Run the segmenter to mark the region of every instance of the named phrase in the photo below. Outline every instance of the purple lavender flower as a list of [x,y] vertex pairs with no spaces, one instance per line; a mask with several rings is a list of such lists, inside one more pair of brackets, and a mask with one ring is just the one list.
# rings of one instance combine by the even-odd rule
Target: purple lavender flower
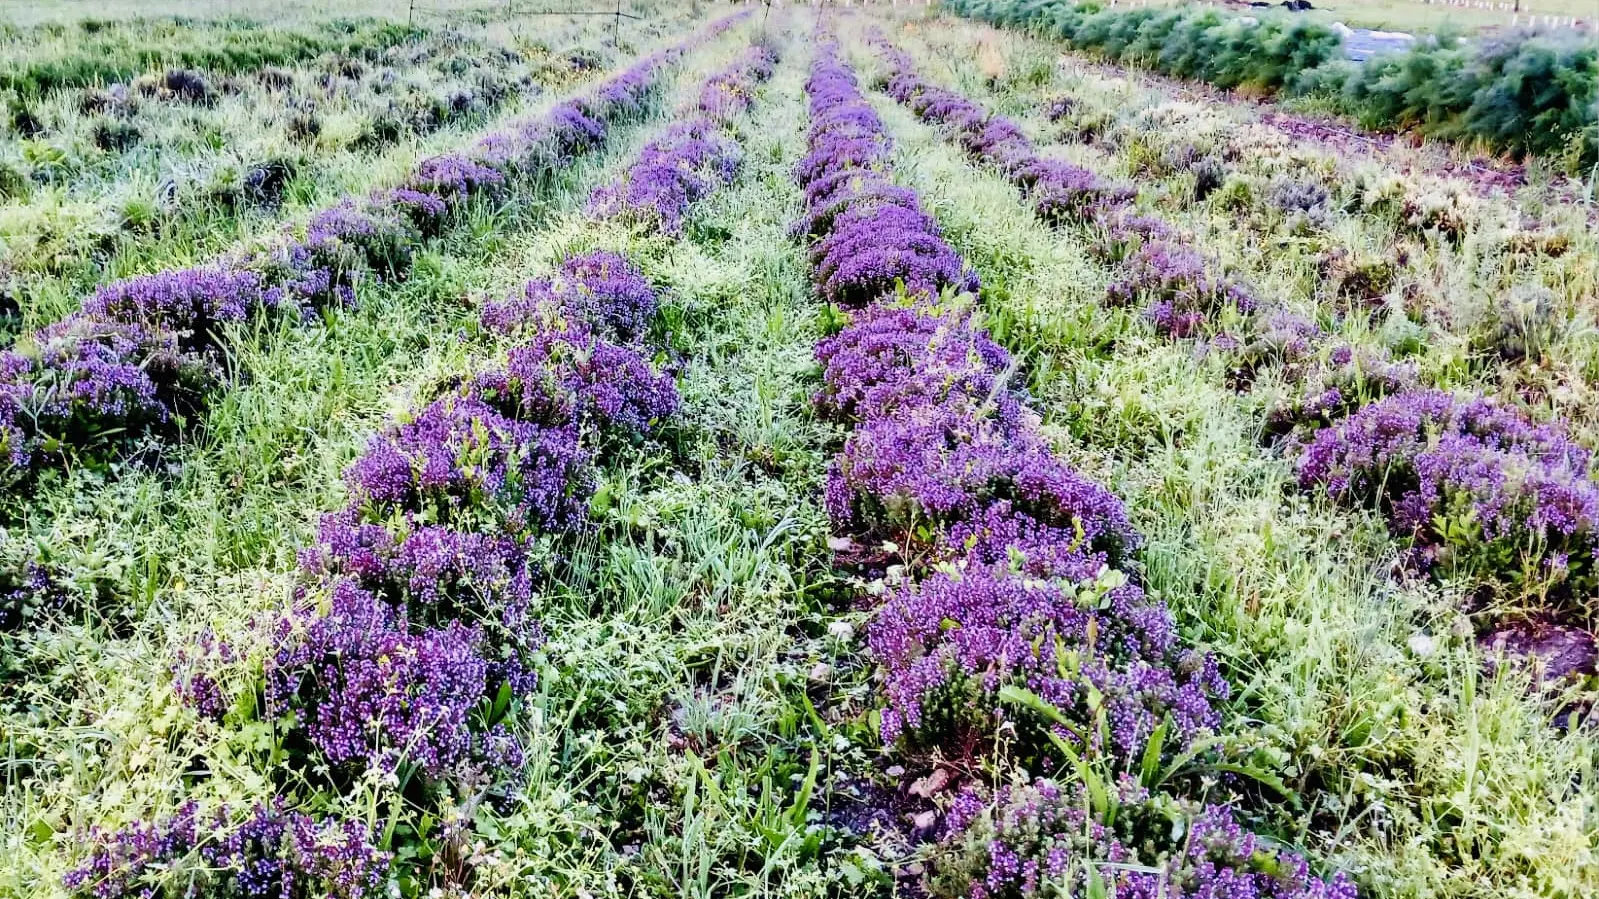
[[646,438],[678,409],[680,402],[672,374],[656,372],[640,351],[601,340],[582,328],[543,331],[510,351],[505,369],[479,377],[473,386],[476,394],[518,420],[535,422],[550,427],[578,426],[623,439]]
[[941,403],[956,395],[992,399],[1005,418],[1015,418],[1014,398],[1000,386],[1000,377],[1012,364],[1008,353],[970,323],[969,317],[958,312],[919,307],[876,306],[859,311],[843,331],[817,345],[816,357],[823,367],[824,386],[815,399],[821,410],[837,420],[875,420],[906,406]]
[[1029,785],[987,790],[971,787],[956,797],[946,818],[946,831],[933,862],[936,894],[977,899],[1028,899],[1053,895],[1078,899],[1101,894],[1127,899],[1356,899],[1358,892],[1342,873],[1325,879],[1313,875],[1303,857],[1271,847],[1239,825],[1230,808],[1214,805],[1188,811],[1177,827],[1147,793],[1125,779],[1115,786],[1120,812],[1113,826],[1094,820],[1084,811],[1090,805],[1078,786],[1039,780]]
[[210,630],[205,630],[192,645],[180,648],[172,668],[175,692],[180,701],[202,717],[215,721],[221,721],[229,707],[229,701],[217,676],[219,668],[236,663],[240,656],[229,643]]
[[1123,268],[1121,279],[1107,287],[1107,302],[1118,307],[1143,303],[1146,316],[1163,335],[1175,338],[1193,337],[1216,325],[1219,317],[1229,309],[1248,314],[1258,305],[1247,289],[1229,280],[1216,280],[1209,272],[1205,260],[1193,250],[1170,242],[1152,240],[1142,244]]
[[56,568],[27,557],[18,558],[18,551],[25,550],[25,546],[13,541],[0,542],[0,553],[4,554],[0,564],[0,635],[18,632],[33,625],[43,617],[67,611],[77,605],[78,598]]
[[[884,181],[877,173],[855,169],[844,169],[808,182],[805,189],[806,217],[794,226],[793,234],[816,237],[829,233],[840,215],[852,211],[862,212],[880,206],[896,206],[915,214],[921,214],[918,197],[913,190]],[[927,226],[935,227],[930,217]]]
[[1441,391],[1408,391],[1364,407],[1340,424],[1315,433],[1299,460],[1299,481],[1304,488],[1321,487],[1338,500],[1377,507],[1396,533],[1407,536],[1434,558],[1447,550],[1490,566],[1504,555],[1522,562],[1514,569],[1488,572],[1513,579],[1537,566],[1529,563],[1546,554],[1565,553],[1572,576],[1591,570],[1599,548],[1594,532],[1599,520],[1599,489],[1592,477],[1590,454],[1554,425],[1536,423],[1517,410],[1478,397],[1463,398]]
[[444,219],[450,207],[443,199],[426,192],[402,187],[374,193],[371,200],[373,205],[390,207],[402,215],[406,221],[425,237],[435,237],[442,231]]
[[485,304],[480,314],[480,325],[485,331],[505,336],[519,336],[526,333],[538,333],[544,330],[564,327],[572,313],[568,293],[550,277],[528,281],[520,292],[501,300],[491,301]]
[[439,629],[413,629],[394,608],[353,583],[341,580],[331,585],[329,613],[302,621],[287,617],[281,626],[280,647],[267,664],[266,705],[273,716],[285,719],[314,748],[320,760],[335,768],[394,770],[401,764],[415,764],[430,775],[440,776],[468,759],[472,743],[471,712],[489,691],[489,662],[479,653],[480,631],[456,622]]
[[945,286],[974,294],[978,288],[977,275],[966,269],[962,260],[938,235],[925,213],[899,206],[875,204],[861,210],[852,209],[835,217],[830,232],[812,248],[812,262],[829,300],[847,306],[859,306],[892,293],[899,284],[910,294],[937,295]]
[[489,516],[500,527],[510,520],[547,530],[560,530],[582,522],[591,483],[587,454],[579,448],[575,426],[548,427],[509,418],[478,398],[468,395],[443,397],[416,414],[415,418],[372,440],[366,452],[351,467],[346,476],[355,500],[374,512],[401,511],[422,514],[442,524]]
[[536,578],[528,551],[534,535],[521,537],[465,531],[427,524],[409,516],[399,520],[371,521],[351,509],[323,516],[317,546],[301,553],[302,567],[321,583],[334,583],[344,578],[397,610],[404,618],[423,628],[440,629],[454,622],[470,622],[482,632],[478,650],[488,664],[488,684],[509,683],[515,696],[525,696],[537,685],[533,655],[543,643],[543,631],[531,613]]
[[1018,747],[1028,754],[1050,755],[1049,731],[1071,744],[1080,755],[1109,757],[1116,765],[1137,765],[1154,730],[1168,719],[1174,731],[1165,751],[1176,753],[1220,723],[1213,702],[1227,697],[1227,687],[1209,656],[1180,649],[1171,614],[1124,580],[1104,582],[1098,604],[1080,603],[1079,586],[1019,577],[1002,568],[972,568],[960,576],[936,573],[891,597],[872,623],[868,646],[884,673],[887,704],[882,727],[885,743],[905,737],[917,745],[961,745],[990,732],[1001,708],[997,693],[1007,686],[1027,689],[1056,710],[1062,723],[1033,718],[1023,709],[1010,709],[1005,716],[1018,727]]
[[99,289],[83,306],[82,316],[180,333],[180,348],[187,352],[215,348],[215,329],[225,323],[240,322],[262,308],[261,279],[256,273],[212,266],[145,275],[114,282]]
[[1117,265],[1125,263],[1146,243],[1171,241],[1177,238],[1176,230],[1162,220],[1125,209],[1101,218],[1099,232],[1089,247],[1091,254],[1102,263]]
[[420,241],[420,235],[389,210],[367,204],[363,206],[348,200],[314,214],[308,223],[302,247],[319,264],[310,267],[328,267],[336,271],[366,270],[386,279],[399,280],[409,270],[414,252]]
[[638,159],[619,180],[596,189],[588,201],[587,212],[594,217],[620,219],[652,226],[670,234],[680,231],[688,206],[708,195],[714,188],[731,182],[737,171],[741,157],[737,144],[720,132],[719,127],[708,118],[695,118],[671,125],[661,137],[645,146]]
[[470,197],[492,195],[505,185],[505,177],[499,170],[459,154],[447,154],[428,158],[421,163],[407,185],[409,189],[435,196],[449,203],[458,203]]
[[653,286],[637,267],[620,255],[605,251],[594,251],[570,257],[562,265],[560,273],[568,290],[564,294],[564,301],[578,319],[592,328],[602,329],[620,343],[639,341],[647,333],[659,310],[659,298]]
[[66,453],[94,452],[113,442],[128,442],[168,430],[176,416],[193,410],[222,377],[216,359],[182,350],[177,333],[94,318],[80,313],[39,331],[0,356],[0,422],[10,463],[19,467],[39,464],[47,450],[51,459]]
[[1027,189],[1036,214],[1047,222],[1065,222],[1090,223],[1106,220],[1120,213],[1136,194],[1133,188],[1109,184],[1093,172],[1064,161],[1036,158],[1016,162],[1009,173],[1017,185]]
[[[1275,316],[1261,336],[1242,351],[1242,361],[1247,365],[1258,365],[1271,358],[1279,361],[1289,392],[1268,410],[1267,429],[1273,436],[1296,434],[1295,440],[1338,422],[1359,408],[1393,394],[1416,389],[1420,383],[1420,369],[1415,362],[1392,362],[1381,352],[1342,345],[1315,347],[1312,341],[1320,337],[1319,331],[1309,332],[1283,327],[1281,318]],[[1312,349],[1322,350],[1312,356]]]
[[520,295],[485,305],[480,322],[487,331],[509,336],[532,334],[564,328],[568,323],[581,324],[620,343],[632,343],[644,337],[659,310],[659,298],[647,278],[623,256],[606,251],[596,251],[567,258],[556,277],[529,281]]
[[839,524],[864,526],[895,539],[907,539],[929,525],[945,527],[974,519],[991,503],[1005,500],[1038,523],[1080,535],[1083,545],[1105,553],[1114,562],[1138,543],[1121,504],[1102,487],[1059,462],[1035,437],[1011,432],[994,418],[949,405],[917,406],[890,417],[863,423],[849,439],[831,474],[837,485],[830,499],[848,504],[829,508]]
[[768,80],[774,72],[777,57],[774,51],[763,45],[748,48],[732,66],[708,79],[700,92],[696,107],[701,114],[716,122],[727,123],[750,108],[753,102],[754,85]]
[[115,832],[94,831],[90,836],[91,851],[87,861],[64,876],[64,885],[73,896],[91,899],[153,899],[157,896],[236,897],[243,899],[379,899],[389,888],[391,856],[374,848],[370,832],[355,820],[318,822],[301,813],[286,810],[280,802],[258,804],[237,824],[226,806],[204,816],[192,801],[171,817],[158,822],[134,824]]

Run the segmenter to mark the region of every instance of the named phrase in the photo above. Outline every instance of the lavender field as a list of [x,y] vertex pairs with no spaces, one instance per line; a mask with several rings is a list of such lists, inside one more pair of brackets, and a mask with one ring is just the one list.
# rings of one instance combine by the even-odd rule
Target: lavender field
[[610,16],[503,6],[211,8],[34,10],[0,34],[0,899],[432,899],[436,897],[905,897],[909,899],[1568,899],[1599,894],[1599,290],[1597,44],[1581,33],[1488,31],[1350,63],[1324,26],[1273,13],[999,0],[831,7],[630,1]]

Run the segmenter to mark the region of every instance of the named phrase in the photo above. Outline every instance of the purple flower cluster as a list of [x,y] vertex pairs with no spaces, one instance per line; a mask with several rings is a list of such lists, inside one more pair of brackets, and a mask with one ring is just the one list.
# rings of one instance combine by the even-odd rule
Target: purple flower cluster
[[1094,244],[1100,257],[1121,267],[1121,277],[1110,286],[1109,301],[1116,305],[1139,304],[1160,334],[1176,338],[1197,336],[1219,326],[1222,314],[1231,308],[1248,315],[1258,305],[1247,289],[1231,278],[1215,275],[1206,261],[1177,241],[1175,231],[1159,219],[1133,214],[1129,208],[1137,193],[1130,187],[1110,184],[1092,171],[1062,160],[1042,158],[1018,124],[989,112],[966,97],[926,81],[917,74],[912,60],[878,33],[871,40],[890,69],[886,92],[962,147],[972,159],[997,167],[1027,198],[1038,216],[1048,223],[1074,223],[1098,229],[1104,236]]
[[281,308],[310,321],[319,307],[351,302],[362,278],[401,279],[409,273],[416,251],[464,205],[505,190],[511,178],[540,178],[603,144],[609,124],[634,116],[655,91],[665,65],[749,15],[742,12],[719,21],[681,45],[649,55],[581,97],[559,105],[545,115],[484,137],[468,155],[444,155],[423,161],[402,186],[336,204],[313,215],[302,235],[291,234],[208,265],[127,279],[103,287],[72,316],[26,337],[0,356],[0,465],[6,480],[19,481],[39,467],[126,447],[139,441],[172,439],[184,417],[198,411],[223,380],[225,327]]
[[1444,391],[1416,390],[1399,393],[1364,407],[1336,425],[1322,429],[1311,438],[1299,460],[1299,478],[1303,488],[1321,487],[1337,499],[1380,509],[1394,532],[1411,538],[1428,559],[1462,564],[1483,563],[1502,576],[1549,575],[1583,579],[1577,589],[1589,589],[1599,551],[1599,484],[1594,483],[1591,454],[1554,425],[1534,423],[1519,411],[1480,397],[1459,397]]
[[519,295],[487,304],[479,317],[484,330],[504,336],[518,337],[562,324],[570,317],[588,323],[591,330],[617,343],[637,342],[645,336],[658,311],[658,296],[649,281],[621,256],[602,250],[568,258],[554,277],[530,281]]
[[871,305],[853,314],[848,328],[818,344],[815,355],[822,365],[824,385],[815,398],[816,407],[832,419],[846,424],[883,419],[904,407],[936,406],[960,397],[983,397],[1005,406],[1003,418],[1014,423],[1021,410],[1010,393],[1001,389],[1002,377],[1011,369],[1011,356],[958,310],[922,304],[915,306]]
[[106,440],[172,432],[180,415],[196,406],[200,398],[217,383],[222,374],[216,357],[182,351],[178,333],[84,315],[74,315],[24,338],[15,348],[0,354],[0,448],[4,449],[7,479],[16,480],[46,457],[58,458],[64,448],[96,445]]
[[[599,218],[620,219],[649,225],[671,235],[680,231],[688,206],[734,179],[742,159],[738,145],[723,130],[731,118],[752,102],[754,84],[771,76],[776,57],[764,47],[755,46],[705,84],[700,101],[701,114],[672,124],[662,136],[646,145],[638,159],[619,180],[595,190],[588,203],[588,213]],[[716,107],[715,113],[705,110],[708,104]]]
[[[1082,757],[1115,759],[1122,764],[1136,764],[1156,729],[1169,720],[1169,738],[1182,747],[1220,723],[1211,698],[1228,693],[1212,659],[1181,646],[1170,612],[1123,578],[1107,576],[1099,584],[1019,577],[1002,565],[969,568],[961,574],[938,572],[892,596],[873,622],[868,645],[885,672],[883,736],[890,741],[904,736],[936,746],[962,745],[993,731],[998,720],[1014,720],[1022,741],[1048,747],[1049,738],[1028,729],[1048,728]],[[1006,686],[1023,687],[1049,704],[1060,717],[1051,724],[1007,713],[997,694]]]
[[1113,306],[1143,305],[1146,316],[1161,334],[1175,338],[1195,337],[1222,321],[1229,308],[1246,315],[1257,307],[1255,299],[1238,283],[1228,280],[1215,281],[1208,272],[1206,261],[1195,251],[1174,243],[1159,241],[1146,241],[1122,264],[1119,279],[1107,287],[1107,302]]
[[302,553],[302,564],[315,587],[306,593],[327,606],[290,615],[280,623],[280,646],[267,665],[267,704],[334,770],[392,769],[413,764],[432,778],[471,774],[503,779],[520,769],[520,751],[506,728],[474,711],[505,689],[522,698],[536,686],[532,656],[543,639],[531,612],[537,582],[532,552],[540,538],[583,528],[592,487],[588,433],[646,435],[679,407],[674,380],[650,367],[647,349],[621,336],[645,334],[658,301],[640,273],[616,254],[595,253],[569,258],[555,277],[533,282],[517,298],[484,311],[487,326],[514,338],[505,366],[483,372],[376,436],[347,472],[350,500],[344,509],[324,516],[316,545]]
[[[256,805],[242,821],[235,821],[226,807],[205,815],[192,802],[161,822],[136,824],[112,833],[95,831],[89,836],[93,848],[87,861],[64,876],[64,885],[72,895],[86,899],[153,899],[167,895],[212,899],[374,899],[388,894],[391,856],[374,848],[369,830],[355,821],[318,823],[303,813],[288,811],[275,802]],[[164,884],[181,882],[181,888],[167,890]]]
[[22,548],[19,544],[9,541],[0,541],[0,636],[23,630],[44,616],[72,608],[77,596],[63,581],[58,571],[32,558],[17,558],[17,550]]
[[421,163],[405,189],[432,196],[447,204],[452,200],[461,201],[473,196],[489,195],[502,188],[506,181],[505,174],[498,169],[459,154],[448,154],[429,158]]
[[1420,387],[1420,368],[1415,362],[1395,362],[1377,351],[1317,340],[1320,332],[1307,333],[1286,327],[1272,326],[1242,351],[1246,365],[1273,358],[1280,363],[1288,393],[1267,411],[1267,432],[1274,436],[1287,436],[1296,443],[1316,430],[1336,424],[1358,408],[1391,395]]
[[83,317],[176,332],[180,348],[191,351],[214,346],[215,330],[224,324],[242,321],[264,301],[260,274],[217,266],[165,272],[130,278],[107,285],[85,302],[80,313]]
[[939,893],[981,899],[1028,899],[1045,896],[1084,899],[1097,895],[1133,899],[1357,899],[1356,887],[1341,872],[1325,880],[1311,874],[1307,861],[1294,853],[1272,849],[1239,825],[1229,807],[1210,805],[1182,815],[1176,839],[1172,839],[1173,825],[1142,790],[1125,781],[1117,786],[1118,816],[1110,827],[1085,813],[1090,801],[1075,787],[1042,780],[1029,785],[998,790],[992,795],[974,788],[957,796],[947,817],[944,861],[937,865]]
[[230,643],[223,640],[213,631],[208,630],[199,635],[193,645],[180,648],[172,670],[175,692],[180,700],[204,718],[215,721],[222,720],[228,709],[230,701],[216,675],[217,668],[238,662],[241,656]]
[[435,523],[479,522],[487,518],[498,528],[518,521],[532,527],[558,530],[581,517],[581,473],[587,466],[586,454],[577,446],[576,430],[569,422],[554,426],[506,415],[475,391],[439,398],[416,413],[413,418],[376,437],[347,473],[353,505],[380,517],[404,512]]
[[651,436],[657,425],[671,416],[680,404],[671,372],[657,372],[636,347],[610,343],[581,326],[571,325],[562,330],[548,329],[536,334],[524,345],[511,349],[505,370],[478,379],[477,386],[487,397],[519,416],[533,420],[577,422],[580,426],[609,435],[631,439]]
[[326,614],[310,615],[302,622],[283,620],[282,647],[269,662],[266,697],[269,708],[293,715],[295,729],[315,745],[319,758],[332,766],[394,770],[402,764],[414,764],[433,777],[442,776],[469,758],[473,738],[469,714],[488,691],[489,666],[479,651],[483,633],[456,621],[443,628],[416,627],[401,612],[349,580],[340,579],[331,588],[331,607]]
[[707,117],[697,117],[670,125],[662,136],[646,145],[639,158],[619,180],[595,189],[588,202],[586,211],[595,218],[624,220],[646,225],[670,234],[679,233],[688,205],[705,197],[717,187],[732,182],[742,161],[738,145],[722,132],[721,127]]
[[754,85],[768,81],[774,72],[778,57],[773,50],[764,45],[750,46],[730,68],[711,77],[701,90],[696,107],[701,115],[719,123],[727,124],[750,108],[754,101]]
[[1124,209],[1118,213],[1101,217],[1097,233],[1089,245],[1090,252],[1100,261],[1110,266],[1118,266],[1128,261],[1146,243],[1167,243],[1177,238],[1177,232],[1163,220],[1156,217],[1139,214],[1129,209]]

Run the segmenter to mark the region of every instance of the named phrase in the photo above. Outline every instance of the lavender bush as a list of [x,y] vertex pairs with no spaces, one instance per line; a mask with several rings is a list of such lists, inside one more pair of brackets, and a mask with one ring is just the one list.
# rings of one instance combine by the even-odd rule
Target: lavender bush
[[671,234],[679,232],[688,206],[735,177],[741,160],[737,143],[723,132],[735,116],[751,106],[755,85],[771,77],[777,56],[767,47],[755,46],[746,51],[731,66],[709,79],[701,91],[697,107],[699,114],[671,125],[663,136],[647,144],[637,161],[619,181],[596,190],[589,199],[588,213],[600,218],[621,219],[652,226]]
[[1100,895],[1124,899],[1355,899],[1358,892],[1343,873],[1319,879],[1301,856],[1274,848],[1241,827],[1227,806],[1210,805],[1194,809],[1167,809],[1127,779],[1114,786],[1115,823],[1098,822],[1088,813],[1092,802],[1076,787],[1044,780],[994,791],[968,790],[956,797],[949,812],[932,895],[968,899],[1083,899]]
[[[1072,223],[1091,228],[1105,235],[1094,245],[1102,260],[1117,264],[1121,277],[1109,288],[1108,301],[1114,305],[1139,304],[1160,334],[1175,338],[1195,337],[1218,328],[1229,307],[1246,314],[1255,310],[1257,303],[1243,285],[1212,272],[1213,266],[1174,240],[1173,230],[1162,221],[1128,212],[1137,192],[1130,187],[1110,184],[1092,171],[1063,160],[1042,158],[1020,127],[1011,120],[997,116],[959,94],[925,81],[915,71],[914,62],[879,33],[870,39],[891,70],[885,91],[923,120],[934,125],[975,160],[996,167],[1023,193],[1041,220],[1057,224]],[[1071,105],[1056,104],[1064,113]]]
[[697,118],[671,125],[662,137],[647,144],[640,156],[620,180],[596,189],[589,199],[587,209],[590,215],[604,219],[620,219],[653,227],[670,234],[680,231],[687,207],[707,195],[717,186],[730,183],[737,171],[740,160],[737,145],[720,132],[719,126],[708,118]]
[[[1060,757],[1050,738],[1064,742],[1080,758],[1105,759],[1114,767],[1138,766],[1156,729],[1168,721],[1167,752],[1178,753],[1220,723],[1212,700],[1227,697],[1227,686],[1209,657],[1181,648],[1170,613],[1117,573],[1079,581],[1079,586],[1017,577],[1005,566],[969,569],[959,575],[937,573],[891,597],[872,624],[869,646],[884,671],[887,708],[883,714],[882,737],[891,743],[905,736],[914,744],[950,748],[982,742],[1000,721],[1009,721],[1017,734],[1012,744],[1027,757]],[[1048,716],[1023,706],[1002,704],[1000,697],[1005,688],[1024,688],[1049,707]]]
[[543,638],[533,613],[537,577],[531,560],[538,540],[582,528],[592,487],[587,433],[596,430],[642,437],[676,410],[679,400],[670,374],[656,373],[635,344],[612,344],[591,334],[589,322],[608,331],[646,331],[658,301],[641,275],[619,255],[599,253],[570,258],[555,277],[531,283],[516,299],[485,309],[485,320],[516,339],[505,366],[486,371],[378,435],[348,470],[349,504],[323,519],[317,543],[301,555],[312,585],[305,596],[328,606],[287,617],[280,625],[280,646],[268,664],[268,707],[321,762],[352,772],[414,765],[434,779],[511,776],[519,750],[496,721],[479,718],[478,707],[506,690],[514,700],[535,687],[534,656]]
[[355,821],[319,821],[271,802],[256,806],[237,824],[226,807],[205,814],[192,802],[165,820],[136,824],[112,833],[95,832],[90,835],[92,849],[88,860],[67,874],[63,882],[72,895],[84,899],[235,899],[374,899],[388,894],[391,856],[374,848],[369,832]]
[[1399,393],[1362,408],[1341,423],[1315,433],[1298,461],[1301,486],[1321,488],[1338,500],[1378,508],[1394,532],[1413,540],[1422,561],[1460,566],[1517,581],[1541,583],[1565,581],[1578,596],[1589,592],[1599,547],[1594,531],[1599,519],[1599,485],[1594,484],[1590,453],[1554,425],[1536,423],[1519,411],[1483,398],[1459,397],[1444,391],[1418,390]]

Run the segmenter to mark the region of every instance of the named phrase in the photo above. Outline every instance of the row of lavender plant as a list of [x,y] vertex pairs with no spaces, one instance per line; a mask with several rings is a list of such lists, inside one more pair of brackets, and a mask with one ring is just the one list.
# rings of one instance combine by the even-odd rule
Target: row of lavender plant
[[[540,577],[536,560],[586,528],[596,455],[654,438],[681,405],[673,375],[650,362],[663,348],[651,337],[660,301],[649,281],[622,256],[602,251],[569,257],[554,276],[530,281],[520,293],[483,308],[482,332],[510,346],[502,363],[464,380],[377,436],[346,473],[350,499],[342,510],[323,516],[316,544],[300,554],[304,578],[293,610],[275,626],[276,647],[264,663],[263,708],[237,710],[203,663],[236,654],[220,643],[190,658],[177,683],[182,699],[206,717],[257,716],[278,726],[280,779],[345,792],[364,782],[389,783],[411,806],[434,812],[509,801],[523,770],[522,749],[510,723],[537,683],[534,654],[544,638],[533,613]],[[167,820],[94,835],[92,854],[65,879],[75,894],[103,899],[155,894],[163,878],[191,877],[210,895],[375,897],[386,894],[394,858],[374,847],[370,831],[353,821],[319,823],[280,800],[255,806],[241,825],[223,808],[204,815],[193,801]],[[772,52],[758,47],[711,80],[701,98],[719,123],[729,124],[772,70]],[[652,214],[654,198],[642,197],[631,215]],[[635,178],[643,160],[621,182]]]
[[1121,278],[1110,286],[1107,299],[1113,306],[1141,302],[1157,330],[1170,337],[1206,337],[1211,349],[1232,354],[1239,384],[1251,383],[1262,368],[1276,365],[1291,391],[1269,414],[1268,429],[1296,455],[1301,487],[1383,513],[1393,533],[1410,544],[1409,560],[1424,571],[1462,572],[1540,596],[1557,609],[1593,618],[1583,598],[1599,585],[1599,485],[1595,485],[1591,452],[1572,441],[1557,424],[1539,423],[1523,411],[1478,396],[1422,387],[1418,368],[1371,350],[1351,347],[1298,313],[1259,302],[1235,281],[1208,273],[1203,256],[1177,243],[1177,233],[1164,221],[1132,211],[1133,189],[1109,184],[1092,172],[1066,162],[1040,158],[1018,125],[918,76],[911,59],[879,35],[873,40],[891,69],[888,93],[962,146],[969,155],[1000,170],[1028,196],[1040,218],[1055,223],[1072,222],[1094,231],[1093,252],[1119,269]]
[[1188,799],[1191,765],[1212,747],[1228,687],[1209,655],[1184,645],[1168,609],[1139,589],[1128,568],[1139,540],[1117,498],[1055,457],[1023,397],[1007,383],[1015,363],[972,319],[977,279],[945,241],[913,191],[892,183],[889,139],[833,42],[824,40],[807,85],[811,115],[808,152],[795,171],[805,193],[812,274],[820,295],[849,309],[848,325],[816,348],[824,377],[816,408],[850,432],[829,473],[826,500],[834,525],[864,545],[890,545],[907,575],[891,586],[869,629],[868,646],[881,671],[882,739],[913,764],[940,757],[946,771],[979,772],[1004,756],[1032,775],[1065,769],[1069,776],[990,788],[974,772],[946,808],[930,884],[937,894],[982,897],[1055,895],[1353,897],[1354,889],[1341,875],[1327,882],[1311,876],[1303,858],[1270,850],[1241,828],[1227,805],[1198,806]]
[[680,233],[688,207],[734,178],[741,160],[738,144],[725,132],[728,125],[748,108],[753,98],[753,86],[771,77],[777,56],[766,46],[752,46],[734,67],[708,81],[696,102],[692,116],[673,122],[662,136],[646,145],[637,161],[620,180],[596,190],[589,199],[588,212],[595,217],[625,221],[671,234]]
[[0,483],[14,490],[38,469],[74,462],[102,463],[110,453],[173,439],[229,377],[228,328],[276,314],[313,323],[329,308],[352,303],[359,280],[395,281],[406,278],[417,252],[437,238],[474,202],[505,198],[515,183],[540,183],[604,143],[608,127],[641,114],[669,64],[747,16],[743,13],[723,18],[681,44],[647,56],[579,98],[564,102],[545,114],[484,136],[471,151],[423,160],[404,184],[360,199],[348,199],[312,215],[303,237],[289,234],[264,246],[247,247],[202,266],[135,277],[102,286],[74,315],[25,337],[0,359]]
[[[231,715],[273,724],[279,749],[274,779],[343,794],[364,781],[384,782],[424,810],[502,801],[515,789],[523,758],[509,721],[537,683],[533,656],[543,639],[533,611],[539,576],[534,562],[553,542],[584,529],[595,452],[652,435],[679,405],[673,377],[649,363],[655,351],[644,344],[658,301],[652,286],[620,256],[602,252],[569,258],[555,277],[531,281],[522,293],[484,309],[483,329],[513,342],[504,363],[467,379],[375,437],[347,472],[348,504],[323,518],[316,543],[301,554],[304,577],[292,610],[276,624],[259,709],[226,694],[207,667],[235,652],[223,644],[191,657],[179,676],[179,695],[198,712],[221,722]],[[243,825],[234,824],[226,807],[206,816],[191,802],[172,819],[94,835],[91,857],[65,878],[69,890],[99,899],[142,895],[173,875],[197,878],[217,895],[376,896],[387,881],[390,856],[372,847],[370,833],[351,822],[318,825],[278,801],[254,808]],[[278,837],[253,836],[263,827]]]

